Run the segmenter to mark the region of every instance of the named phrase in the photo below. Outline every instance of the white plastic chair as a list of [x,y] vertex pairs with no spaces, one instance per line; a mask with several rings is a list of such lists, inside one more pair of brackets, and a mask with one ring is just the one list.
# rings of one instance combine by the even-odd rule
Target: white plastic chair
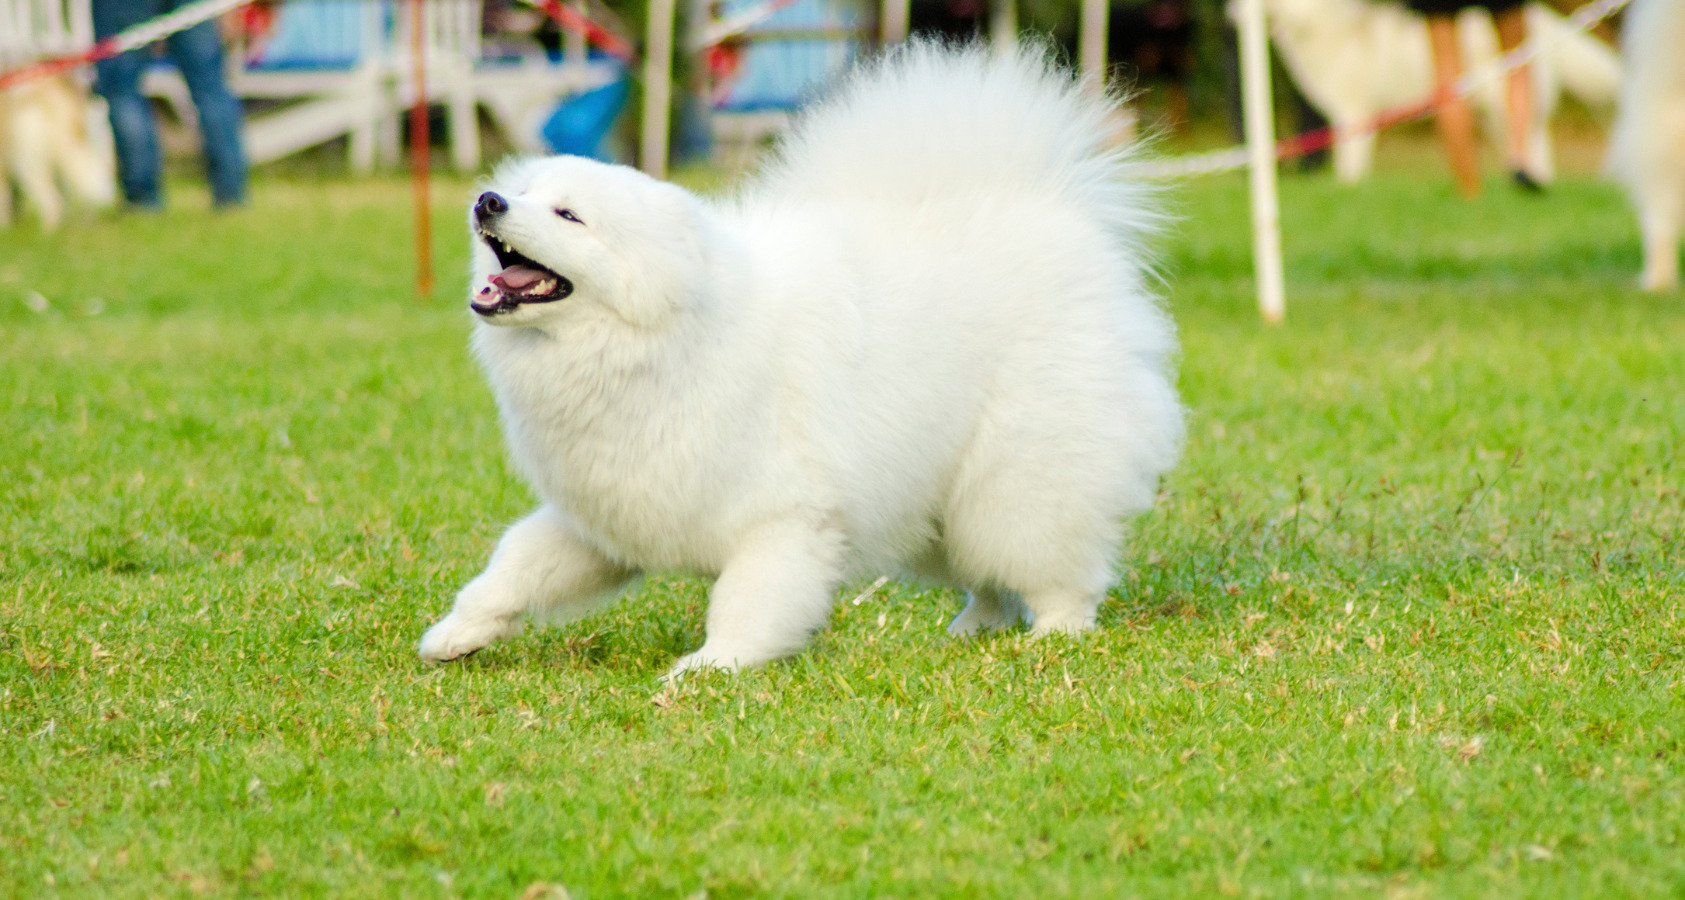
[[0,0],[0,68],[8,69],[44,58],[77,52],[87,49],[93,44],[91,14],[88,0]]
[[342,136],[348,137],[350,168],[364,174],[374,167],[380,123],[390,114],[383,64],[387,30],[385,5],[365,0],[291,0],[277,7],[278,20],[268,45],[256,50],[237,40],[229,50],[229,89],[241,99],[296,100],[290,105],[246,118],[247,154],[253,163],[272,161]]

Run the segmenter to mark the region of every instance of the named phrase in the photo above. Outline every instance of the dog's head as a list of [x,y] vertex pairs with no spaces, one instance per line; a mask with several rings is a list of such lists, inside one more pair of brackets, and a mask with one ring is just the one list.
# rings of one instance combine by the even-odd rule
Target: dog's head
[[704,228],[700,206],[690,193],[623,166],[608,165],[575,156],[525,160],[503,167],[473,203],[469,215],[475,245],[470,307],[481,321],[496,325],[537,326],[564,316],[581,304],[599,306],[635,326],[654,327],[683,307],[702,279]]

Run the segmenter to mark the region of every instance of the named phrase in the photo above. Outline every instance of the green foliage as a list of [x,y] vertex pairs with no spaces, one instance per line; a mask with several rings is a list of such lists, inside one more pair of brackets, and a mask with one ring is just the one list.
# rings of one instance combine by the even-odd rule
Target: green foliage
[[439,188],[440,297],[415,300],[404,183],[258,184],[251,210],[212,216],[180,196],[170,213],[76,226],[50,237],[16,229],[0,245],[0,888],[0,896],[540,896],[547,881],[578,897],[741,896],[1650,896],[1685,892],[1685,718],[1681,714],[1685,403],[1685,306],[1630,290],[1639,257],[1632,217],[1608,186],[1570,181],[1539,201],[1495,190],[1477,204],[1456,201],[1444,178],[1391,176],[1352,192],[1319,180],[1289,181],[1285,198],[1291,321],[1265,328],[1252,313],[1243,183],[1221,178],[1178,188],[1180,224],[1168,242],[1165,285],[1185,340],[1182,386],[1193,416],[1186,458],[1138,530],[1100,631],[1079,640],[947,640],[941,626],[961,605],[951,592],[894,584],[839,609],[810,654],[759,671],[662,688],[656,677],[700,636],[706,584],[662,577],[610,611],[569,627],[523,635],[456,665],[422,665],[413,644],[531,499],[506,464],[490,397],[464,349],[462,183]]

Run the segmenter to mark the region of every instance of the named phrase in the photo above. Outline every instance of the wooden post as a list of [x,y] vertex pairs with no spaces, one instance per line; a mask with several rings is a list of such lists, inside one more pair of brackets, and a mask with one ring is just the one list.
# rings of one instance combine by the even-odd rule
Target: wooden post
[[[582,30],[570,28],[563,31],[563,65],[573,82],[572,86],[575,91],[583,91],[588,81],[588,45],[586,37]],[[587,10],[584,0],[571,0],[570,5],[582,19],[586,16]]]
[[1255,273],[1260,311],[1265,322],[1276,323],[1285,319],[1285,300],[1270,68],[1263,0],[1241,0],[1239,28],[1244,121],[1248,150]]
[[1008,55],[1016,45],[1019,32],[1016,0],[990,0],[990,39],[993,52],[998,55]]
[[885,46],[895,45],[907,40],[909,32],[910,10],[910,0],[883,0],[880,16],[880,43]]
[[1106,78],[1108,33],[1109,27],[1109,0],[1082,0],[1081,27],[1079,38],[1079,61],[1081,77],[1092,87],[1104,90]]
[[417,266],[417,290],[419,298],[428,299],[433,291],[433,270],[431,244],[429,175],[430,171],[430,132],[426,76],[424,0],[410,0],[413,77],[416,93],[410,113],[411,164],[415,211]]
[[666,178],[669,143],[672,59],[675,11],[675,0],[653,0],[649,3],[643,71],[644,102],[640,155],[641,169],[655,178]]

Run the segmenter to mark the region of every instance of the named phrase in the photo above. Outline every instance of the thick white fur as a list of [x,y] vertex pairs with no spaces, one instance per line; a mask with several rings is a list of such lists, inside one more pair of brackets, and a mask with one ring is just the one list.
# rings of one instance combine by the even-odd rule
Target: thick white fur
[[65,205],[61,186],[68,189],[72,196],[91,207],[108,207],[115,201],[115,166],[110,152],[108,131],[99,139],[104,119],[79,85],[63,77],[48,77],[0,91],[0,226],[12,221],[12,181],[17,184],[25,200],[33,206],[44,229],[53,230],[62,222]]
[[1627,67],[1609,159],[1610,170],[1627,188],[1639,215],[1644,247],[1644,264],[1640,284],[1649,291],[1669,290],[1678,286],[1680,238],[1685,228],[1685,0],[1635,0],[1623,28],[1623,51]]
[[[1285,64],[1303,94],[1337,129],[1358,127],[1385,110],[1424,99],[1434,91],[1432,59],[1425,19],[1399,4],[1359,0],[1265,0],[1271,34]],[[1555,174],[1548,124],[1564,89],[1586,104],[1606,108],[1614,103],[1620,78],[1620,62],[1615,53],[1592,37],[1574,32],[1560,16],[1538,4],[1530,4],[1526,12],[1529,37],[1544,40],[1545,49],[1531,64],[1535,109],[1528,141],[1528,173],[1543,181]],[[1465,71],[1476,77],[1495,66],[1500,53],[1492,17],[1482,9],[1469,9],[1458,15],[1457,28]],[[1371,134],[1338,138],[1333,149],[1336,178],[1348,183],[1364,180],[1372,169],[1375,139]],[[1492,134],[1501,142],[1507,126],[1503,78],[1484,78],[1474,99],[1485,115]]]
[[[564,156],[507,166],[491,185],[511,202],[497,233],[519,251],[572,279],[577,291],[563,301],[527,306],[476,327],[473,344],[495,389],[513,456],[543,504],[504,536],[488,567],[420,641],[424,658],[451,660],[516,631],[527,614],[550,620],[581,616],[647,568],[715,573],[703,645],[674,668],[750,666],[800,650],[824,623],[843,580],[900,571],[969,588],[972,601],[949,628],[959,634],[1030,620],[1038,634],[1090,629],[1118,558],[1124,517],[1147,510],[1179,451],[1183,416],[1172,385],[1173,327],[1147,288],[1142,241],[1156,217],[1146,194],[1126,180],[1127,162],[1105,143],[1112,102],[1085,91],[1033,49],[994,59],[987,52],[915,45],[858,74],[806,116],[768,170],[732,202],[715,205],[629,169]],[[476,241],[475,285],[497,269],[492,254]],[[563,220],[554,209],[570,208],[585,224]]]

